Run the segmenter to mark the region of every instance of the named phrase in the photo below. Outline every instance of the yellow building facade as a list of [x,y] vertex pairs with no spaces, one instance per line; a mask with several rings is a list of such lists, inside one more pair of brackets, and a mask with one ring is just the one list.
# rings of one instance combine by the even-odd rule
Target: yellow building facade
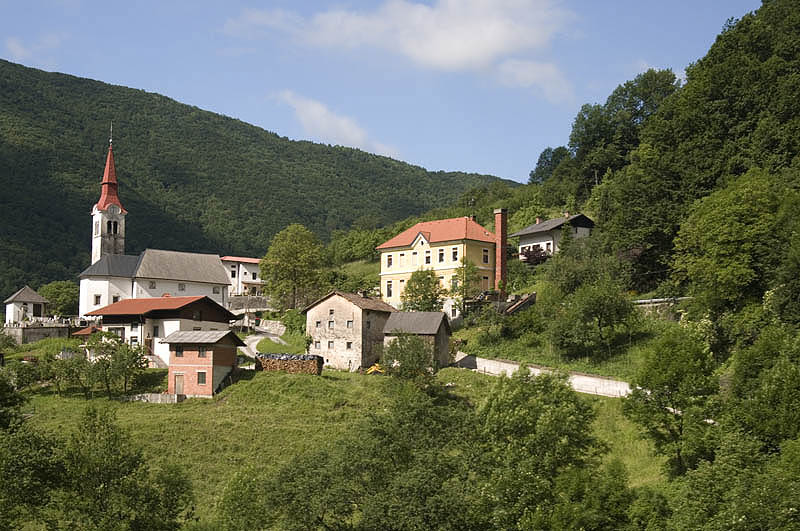
[[[464,257],[478,268],[481,290],[494,289],[496,269],[495,265],[496,253],[495,236],[477,223],[473,218],[465,217],[419,223],[377,247],[381,252],[380,288],[382,300],[399,309],[402,305],[402,295],[406,284],[414,272],[420,270],[432,270],[439,279],[440,284],[448,290],[453,287],[458,270]],[[452,301],[447,301],[444,310],[450,315],[455,315],[452,309]]]

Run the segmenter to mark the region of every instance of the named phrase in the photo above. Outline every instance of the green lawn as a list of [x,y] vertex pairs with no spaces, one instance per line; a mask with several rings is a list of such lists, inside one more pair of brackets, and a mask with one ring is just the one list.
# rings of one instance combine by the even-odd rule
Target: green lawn
[[281,338],[288,344],[284,345],[276,342],[268,338],[262,339],[257,345],[257,351],[261,353],[278,353],[301,354],[305,353],[305,336],[298,334],[285,333]]
[[[114,409],[121,425],[127,429],[155,466],[176,463],[186,471],[193,483],[200,526],[213,528],[216,506],[229,479],[243,467],[253,467],[268,473],[300,453],[328,442],[344,432],[370,410],[382,409],[387,403],[387,377],[324,370],[322,377],[279,373],[248,373],[249,378],[227,388],[213,399],[190,399],[175,405],[119,402],[98,396],[88,402],[76,394],[59,397],[46,388],[27,393],[30,400],[25,407],[26,412],[34,414],[29,422],[61,436],[72,431],[81,413],[88,404]],[[628,468],[633,486],[660,482],[659,460],[650,456],[648,443],[639,438],[634,426],[620,415],[620,400],[589,397],[599,413],[594,429],[609,445],[608,459],[619,458]],[[462,369],[448,368],[438,372],[438,378],[454,392],[478,406],[497,379]],[[259,493],[242,492],[243,501]]]
[[597,356],[572,359],[566,358],[553,349],[549,342],[540,335],[533,334],[514,339],[501,339],[485,345],[479,339],[481,331],[478,327],[464,328],[454,333],[454,337],[466,340],[466,345],[460,349],[469,354],[491,359],[504,359],[549,367],[600,375],[629,381],[634,377],[644,359],[644,353],[661,328],[675,324],[654,319],[646,319],[641,331],[635,336],[612,349],[611,353],[599,352]]

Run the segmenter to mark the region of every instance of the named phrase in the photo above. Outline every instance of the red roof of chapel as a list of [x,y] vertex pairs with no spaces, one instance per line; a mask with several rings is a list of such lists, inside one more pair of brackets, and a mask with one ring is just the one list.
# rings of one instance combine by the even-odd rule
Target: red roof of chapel
[[121,204],[118,194],[118,185],[115,170],[115,165],[113,155],[112,146],[110,143],[109,146],[105,168],[101,185],[101,196],[99,200],[95,205],[98,210],[105,211],[112,204],[118,206],[123,213],[127,212]]
[[399,247],[409,247],[420,233],[431,243],[460,240],[465,239],[490,243],[495,243],[496,239],[494,234],[490,232],[469,217],[459,217],[418,223],[377,247],[377,249],[385,249]]

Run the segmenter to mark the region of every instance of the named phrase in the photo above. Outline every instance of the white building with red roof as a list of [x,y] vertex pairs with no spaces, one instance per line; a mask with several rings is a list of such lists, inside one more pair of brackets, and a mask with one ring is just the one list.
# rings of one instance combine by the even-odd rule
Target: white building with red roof
[[153,249],[148,249],[137,255],[125,255],[125,218],[127,213],[119,198],[112,144],[110,142],[101,184],[101,197],[92,209],[92,264],[80,274],[79,315],[84,316],[90,315],[93,311],[125,299],[170,296],[206,296],[223,306],[227,305],[229,285],[228,275],[218,255]]
[[[480,285],[483,290],[502,289],[506,275],[506,209],[495,209],[495,229],[497,234],[490,232],[475,221],[474,217],[462,217],[418,223],[377,247],[381,252],[380,290],[382,299],[387,303],[398,308],[402,306],[401,296],[412,273],[420,269],[433,270],[443,287],[450,289],[454,286],[458,269],[461,265],[462,258],[471,262],[478,268]],[[445,310],[451,317],[458,316],[457,310],[451,299],[445,302]]]
[[262,295],[262,282],[260,278],[260,258],[230,256],[222,256],[221,260],[230,281],[229,296],[248,295]]
[[170,363],[170,346],[163,339],[177,331],[228,331],[230,322],[236,318],[233,314],[215,301],[206,296],[174,297],[131,298],[122,300],[99,309],[88,312],[87,316],[100,319],[98,325],[101,330],[114,333],[130,344],[145,346],[153,365],[165,367]]

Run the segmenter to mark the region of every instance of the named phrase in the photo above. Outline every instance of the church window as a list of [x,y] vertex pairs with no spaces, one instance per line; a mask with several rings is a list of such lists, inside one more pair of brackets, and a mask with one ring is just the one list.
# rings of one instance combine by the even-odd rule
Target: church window
[[178,291],[184,291],[186,290],[186,286],[185,283],[179,283],[178,286]]
[[101,295],[94,295],[94,304],[96,305],[100,305],[101,303]]
[[112,223],[111,221],[107,221],[107,233],[111,233],[112,229]]
[[113,233],[115,236],[118,232],[118,223],[117,221],[113,221],[112,225],[113,229]]
[[156,282],[154,281],[149,281],[149,289],[156,289]]
[[218,286],[214,286],[212,289],[212,293],[215,294],[219,294],[220,292],[220,287]]

